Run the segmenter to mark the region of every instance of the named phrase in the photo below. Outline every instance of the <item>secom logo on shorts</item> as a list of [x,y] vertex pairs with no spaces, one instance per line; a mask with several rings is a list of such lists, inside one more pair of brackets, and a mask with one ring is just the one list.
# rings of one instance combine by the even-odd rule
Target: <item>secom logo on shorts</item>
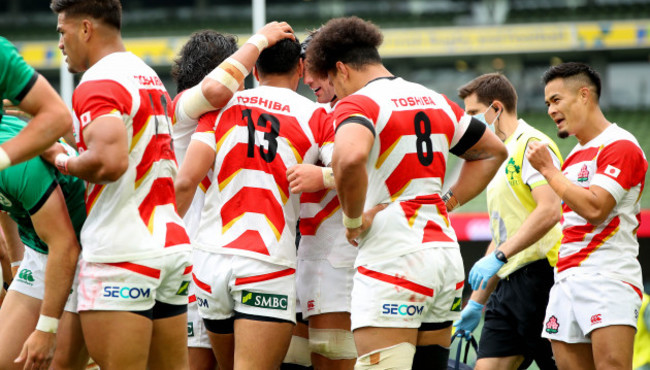
[[188,337],[194,337],[194,333],[193,322],[191,322],[191,321],[187,323]]
[[408,317],[421,316],[423,312],[424,308],[424,303],[412,302],[387,301],[382,304],[381,309],[381,315],[385,316],[396,317]]
[[287,310],[288,304],[288,297],[285,295],[268,294],[252,292],[244,290],[243,289],[242,294],[241,303],[249,306],[272,309],[283,310]]
[[119,283],[102,283],[102,297],[106,299],[135,300],[142,300],[147,299],[151,297],[151,293],[150,288],[144,288],[127,286]]

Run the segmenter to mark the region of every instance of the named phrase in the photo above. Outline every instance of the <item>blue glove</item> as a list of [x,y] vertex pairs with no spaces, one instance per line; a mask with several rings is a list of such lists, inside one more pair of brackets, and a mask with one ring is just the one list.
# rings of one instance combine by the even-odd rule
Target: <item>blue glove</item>
[[[485,289],[488,281],[505,263],[496,258],[495,253],[485,256],[475,263],[475,264],[470,271],[468,281],[472,289],[472,290]],[[482,287],[480,286],[482,281]]]
[[482,312],[484,305],[477,302],[473,300],[469,300],[466,306],[462,311],[460,320],[456,321],[453,326],[456,327],[456,332],[463,331],[466,338],[470,339],[469,338],[471,334],[477,327],[482,316]]

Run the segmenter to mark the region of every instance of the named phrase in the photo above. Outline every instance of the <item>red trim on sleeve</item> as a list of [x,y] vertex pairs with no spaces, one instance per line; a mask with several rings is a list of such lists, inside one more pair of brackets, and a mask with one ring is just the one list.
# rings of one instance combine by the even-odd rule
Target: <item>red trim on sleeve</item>
[[98,117],[116,111],[122,114],[130,114],[132,105],[132,96],[124,86],[114,80],[92,80],[81,83],[75,90],[73,96],[73,109],[79,120],[81,130]]
[[606,146],[598,156],[596,173],[606,175],[616,181],[622,187],[627,190],[639,184],[644,182],[648,164],[640,148],[635,144],[628,140],[618,140]]
[[338,103],[333,113],[334,123],[337,129],[339,125],[348,118],[355,115],[362,115],[371,121],[373,125],[376,125],[379,112],[379,106],[374,100],[364,95],[353,94],[347,97]]

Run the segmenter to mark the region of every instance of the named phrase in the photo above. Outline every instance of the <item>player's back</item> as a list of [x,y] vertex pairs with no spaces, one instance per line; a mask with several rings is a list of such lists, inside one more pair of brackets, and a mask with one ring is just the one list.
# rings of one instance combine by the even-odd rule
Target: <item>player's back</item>
[[286,172],[289,167],[302,163],[315,163],[318,157],[319,121],[326,118],[326,112],[309,100],[286,88],[264,86],[240,92],[219,112],[213,112],[203,116],[198,127],[212,126],[213,133],[209,133],[216,147],[216,157],[212,185],[208,190],[196,247],[220,253],[237,254],[288,266],[295,266],[295,225],[299,210],[299,196],[290,192]]
[[[457,247],[455,234],[449,223],[445,206],[441,198],[441,193],[449,150],[457,143],[465,131],[471,117],[465,115],[463,110],[444,96],[421,85],[393,77],[373,80],[362,89],[340,101],[335,109],[335,125],[356,114],[361,114],[372,122],[375,133],[375,140],[368,159],[368,189],[365,209],[381,203],[390,203],[389,207],[377,214],[370,233],[363,240],[357,261],[357,265],[406,253],[426,245]],[[374,236],[384,240],[389,233],[391,248],[365,248],[365,245],[386,245],[389,241],[372,241]]]
[[84,128],[100,116],[110,115],[121,119],[126,127],[129,153],[127,170],[117,181],[105,184],[88,184],[86,203],[88,218],[84,226],[81,239],[84,250],[84,259],[93,262],[111,262],[153,257],[171,251],[170,246],[183,245],[189,242],[181,220],[175,210],[173,180],[177,170],[171,139],[171,101],[161,81],[154,71],[136,56],[128,52],[120,52],[108,55],[91,67],[84,75],[73,96],[73,107],[78,118],[77,137],[80,152],[86,149],[83,133]]

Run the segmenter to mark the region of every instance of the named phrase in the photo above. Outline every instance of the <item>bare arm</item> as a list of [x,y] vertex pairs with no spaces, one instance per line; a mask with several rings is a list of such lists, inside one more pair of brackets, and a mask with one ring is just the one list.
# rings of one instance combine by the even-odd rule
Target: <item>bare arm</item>
[[574,184],[564,176],[561,171],[554,167],[546,144],[539,142],[533,142],[529,144],[526,155],[532,166],[538,170],[547,180],[550,186],[557,195],[575,212],[582,216],[591,224],[596,226],[602,223],[616,205],[616,201],[612,195],[604,189],[595,185],[588,188],[583,188]]
[[192,140],[187,150],[185,159],[174,182],[176,198],[177,211],[182,218],[185,215],[191,204],[197,188],[214,163],[215,157],[215,152],[210,146],[198,140]]
[[[80,250],[72,224],[69,217],[64,197],[60,187],[57,187],[42,207],[31,217],[34,228],[38,235],[48,246],[49,251],[45,271],[45,291],[40,313],[43,316],[57,319],[61,317],[74,277],[75,270]],[[25,368],[30,368],[30,364],[41,366],[49,364],[53,357],[54,349],[56,344],[55,333],[45,332],[37,329],[32,333],[23,346],[18,362],[26,361]]]
[[[83,134],[87,149],[78,156],[68,158],[67,167],[70,174],[90,182],[99,184],[115,181],[121,177],[128,168],[128,160],[129,152],[126,129],[122,120],[112,116],[103,116],[96,119],[90,124],[84,128]],[[56,154],[66,152],[59,143],[42,155],[43,159],[54,165]]]
[[37,81],[17,107],[33,117],[23,130],[15,137],[0,146],[7,154],[12,164],[20,163],[38,155],[49,147],[63,136],[72,137],[72,116],[64,102],[43,76],[38,76]]
[[541,238],[555,225],[560,221],[561,215],[561,206],[560,199],[555,193],[549,185],[542,185],[532,189],[532,195],[537,205],[536,207],[524,221],[519,229],[502,244],[499,248],[507,257],[511,257],[536,242]]
[[459,203],[464,204],[482,192],[493,177],[507,156],[507,150],[503,144],[494,133],[489,130],[485,130],[480,140],[470,148],[461,156],[465,161],[461,169],[458,180],[450,188]]
[[[181,96],[178,106],[184,114],[193,119],[198,119],[201,115],[210,111],[224,107],[228,102],[254,66],[262,50],[266,47],[273,45],[279,41],[286,38],[294,39],[293,30],[286,22],[278,22],[274,21],[267,24],[261,29],[238,50],[211,72],[197,85],[189,89]],[[267,46],[257,44],[253,41],[263,39],[269,42]]]
[[[17,225],[9,215],[5,213],[0,213],[0,227],[2,227],[7,245],[7,250],[9,257],[11,263],[19,262],[23,260],[24,250],[24,245],[19,235]],[[13,276],[18,271],[18,266],[11,267],[11,269]]]
[[[332,167],[334,174],[337,192],[344,215],[350,218],[356,218],[362,216],[365,202],[368,180],[366,165],[370,151],[374,142],[373,133],[367,128],[361,125],[352,123],[340,126],[335,137],[335,145],[332,160]],[[346,236],[352,244],[356,245],[355,239],[360,235],[362,231],[368,228],[369,224],[364,224],[368,218],[364,218],[362,226],[354,229],[347,228]]]

